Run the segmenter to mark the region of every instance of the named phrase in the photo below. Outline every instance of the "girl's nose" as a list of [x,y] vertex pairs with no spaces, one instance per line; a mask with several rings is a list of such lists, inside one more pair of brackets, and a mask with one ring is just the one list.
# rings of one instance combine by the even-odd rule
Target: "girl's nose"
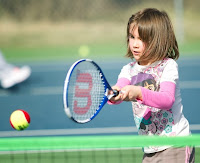
[[137,40],[134,40],[133,42],[133,46],[134,48],[138,48],[139,46],[139,44]]
[[139,46],[138,41],[134,40],[136,41],[133,41],[133,46],[134,48],[138,48]]

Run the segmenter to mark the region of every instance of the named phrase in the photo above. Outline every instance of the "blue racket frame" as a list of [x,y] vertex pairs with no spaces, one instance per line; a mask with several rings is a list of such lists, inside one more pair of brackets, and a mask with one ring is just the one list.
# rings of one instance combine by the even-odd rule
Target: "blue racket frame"
[[[111,95],[108,95],[108,91],[112,89],[105,77],[102,70],[101,69],[93,60],[89,59],[81,59],[77,61],[70,67],[70,68],[67,74],[64,85],[63,98],[64,108],[65,112],[69,118],[70,118],[74,121],[78,123],[85,123],[90,121],[95,118],[100,111],[110,98],[111,98],[116,95],[115,94]],[[86,62],[84,61],[90,62],[99,70],[101,79],[103,81],[104,87],[104,96],[101,102],[96,110],[96,112],[88,119],[82,121],[74,119],[74,117],[72,115],[68,106],[69,106],[69,103],[67,97],[68,97],[68,93],[70,77],[71,77],[72,73],[76,66],[82,62]]]

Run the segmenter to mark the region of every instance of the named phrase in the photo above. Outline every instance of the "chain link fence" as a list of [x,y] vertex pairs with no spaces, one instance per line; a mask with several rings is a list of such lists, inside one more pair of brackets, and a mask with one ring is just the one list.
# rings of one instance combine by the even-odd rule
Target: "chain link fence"
[[98,20],[110,20],[115,21],[124,19],[124,15],[131,10],[136,11],[139,6],[140,9],[143,5],[144,7],[149,5],[154,6],[158,6],[162,8],[167,8],[165,9],[173,8],[173,0],[166,1],[163,5],[163,0],[150,0],[146,1],[142,0],[83,0],[73,0],[75,1],[69,0],[0,0],[0,18],[6,18],[18,21],[39,21],[44,20],[55,21],[78,20],[86,21],[91,20],[93,21]]
[[[148,7],[152,7],[167,11],[173,22],[179,41],[184,43],[188,41],[200,40],[200,35],[198,31],[200,14],[199,9],[200,1],[196,0],[191,1],[189,0],[170,0],[166,1],[160,0],[73,0],[75,1],[69,0],[0,0],[0,46],[9,52],[10,47],[27,48],[36,48],[58,46],[67,46],[65,47],[79,46],[85,44],[92,46],[97,47],[97,44],[110,52],[106,45],[114,46],[112,49],[117,49],[120,45],[124,46],[126,26],[128,19],[131,15],[141,9]],[[95,48],[99,50],[103,48]]]

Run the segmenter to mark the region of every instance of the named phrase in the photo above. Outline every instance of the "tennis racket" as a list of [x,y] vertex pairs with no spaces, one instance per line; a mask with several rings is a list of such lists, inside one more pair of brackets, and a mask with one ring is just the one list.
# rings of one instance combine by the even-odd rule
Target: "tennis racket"
[[89,59],[83,59],[76,61],[70,68],[67,74],[64,85],[63,98],[64,108],[65,112],[68,116],[70,118],[76,122],[79,123],[85,123],[90,121],[99,113],[102,108],[107,102],[107,101],[113,97],[118,95],[118,91],[113,90],[113,94],[112,95],[108,95],[108,91],[112,89],[108,82],[107,81],[100,67],[93,61]]

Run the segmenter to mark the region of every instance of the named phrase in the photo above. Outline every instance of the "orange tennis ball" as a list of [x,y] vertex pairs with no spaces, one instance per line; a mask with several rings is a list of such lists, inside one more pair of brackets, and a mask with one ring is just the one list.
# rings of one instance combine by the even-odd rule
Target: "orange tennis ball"
[[28,113],[26,111],[19,109],[20,110],[16,110],[11,114],[10,119],[10,123],[13,128],[20,131],[20,130],[24,130],[25,129],[29,126],[30,122],[30,117]]

